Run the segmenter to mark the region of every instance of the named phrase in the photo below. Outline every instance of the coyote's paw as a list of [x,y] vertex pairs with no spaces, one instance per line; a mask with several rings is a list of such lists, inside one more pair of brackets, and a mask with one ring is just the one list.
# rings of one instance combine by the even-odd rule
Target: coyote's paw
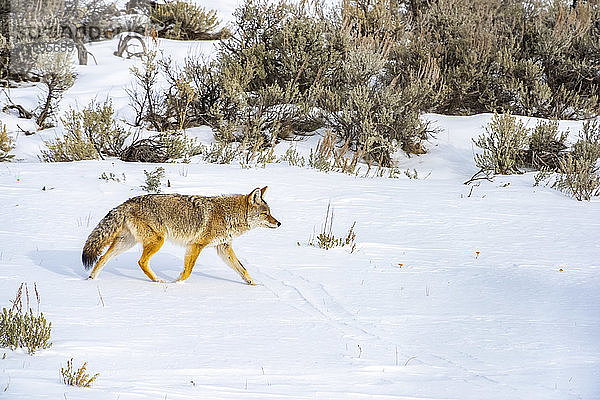
[[257,284],[251,279],[247,280],[246,279],[246,283],[249,285],[255,286]]

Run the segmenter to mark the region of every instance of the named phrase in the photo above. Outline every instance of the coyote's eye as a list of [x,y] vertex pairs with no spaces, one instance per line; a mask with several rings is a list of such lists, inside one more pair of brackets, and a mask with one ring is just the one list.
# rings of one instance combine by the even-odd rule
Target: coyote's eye
[[268,216],[268,213],[267,212],[263,212],[262,214],[261,212],[261,215],[266,216]]

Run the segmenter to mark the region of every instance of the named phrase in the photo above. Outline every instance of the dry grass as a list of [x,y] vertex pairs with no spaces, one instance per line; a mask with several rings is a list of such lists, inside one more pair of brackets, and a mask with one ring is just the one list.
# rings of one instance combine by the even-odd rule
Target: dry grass
[[73,357],[67,363],[66,367],[60,369],[61,372],[62,380],[64,384],[72,386],[85,387],[91,387],[92,383],[96,380],[99,375],[99,372],[91,376],[87,372],[87,361],[81,367],[74,371],[73,364]]

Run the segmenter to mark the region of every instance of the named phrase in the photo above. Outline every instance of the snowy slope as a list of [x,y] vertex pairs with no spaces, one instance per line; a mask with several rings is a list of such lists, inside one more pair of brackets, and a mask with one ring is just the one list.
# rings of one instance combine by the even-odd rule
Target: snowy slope
[[[37,159],[45,141],[61,134],[61,127],[25,137],[17,128],[32,129],[27,121],[0,114],[17,143],[16,162],[0,164],[0,307],[9,306],[20,282],[37,283],[43,313],[53,325],[52,347],[33,356],[0,348],[0,398],[14,399],[370,399],[600,399],[600,201],[579,203],[547,187],[533,187],[533,174],[497,178],[472,187],[461,184],[474,173],[472,138],[481,134],[491,115],[467,117],[426,116],[439,130],[423,157],[396,156],[399,169],[417,170],[419,179],[364,178],[275,164],[245,170],[238,165],[213,165],[194,160],[189,164],[163,164],[172,187],[163,186],[163,192],[207,194],[243,193],[268,184],[266,196],[274,216],[284,224],[277,230],[255,230],[236,240],[233,247],[258,285],[250,288],[208,248],[201,254],[191,277],[185,283],[152,284],[137,266],[140,251],[137,247],[111,260],[96,281],[89,281],[79,259],[86,237],[107,211],[130,197],[142,194],[143,172],[159,165],[125,163],[116,160],[45,164]],[[132,117],[125,90],[131,82],[129,68],[139,61],[113,57],[117,40],[90,45],[99,65],[77,66],[79,77],[60,105],[62,111],[110,97],[120,119]],[[344,235],[355,220],[358,248],[352,255],[347,249],[322,250],[306,245],[310,237],[321,225],[329,202],[334,208],[334,233]],[[159,277],[173,281],[182,270],[184,249],[167,243],[150,262]],[[100,374],[92,389],[71,388],[60,383],[59,369],[71,358]],[[211,43],[160,41],[159,49],[179,60],[194,52],[210,56],[214,51]],[[14,102],[32,108],[41,90],[34,86],[10,90]],[[205,142],[211,138],[207,127],[188,131]],[[582,123],[561,121],[574,139]],[[119,182],[97,179],[104,172],[127,178]],[[318,137],[296,144],[304,155]],[[281,144],[276,151],[283,154],[289,144]],[[536,120],[523,118],[532,127]]]

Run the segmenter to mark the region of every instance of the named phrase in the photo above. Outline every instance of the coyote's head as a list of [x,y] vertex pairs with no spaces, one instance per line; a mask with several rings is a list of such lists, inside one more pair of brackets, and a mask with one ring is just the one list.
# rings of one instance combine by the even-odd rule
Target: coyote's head
[[258,227],[276,228],[282,224],[274,218],[270,213],[269,207],[263,198],[265,192],[267,188],[266,186],[261,189],[257,188],[253,190],[250,194],[246,196],[248,204],[248,223],[251,229]]

